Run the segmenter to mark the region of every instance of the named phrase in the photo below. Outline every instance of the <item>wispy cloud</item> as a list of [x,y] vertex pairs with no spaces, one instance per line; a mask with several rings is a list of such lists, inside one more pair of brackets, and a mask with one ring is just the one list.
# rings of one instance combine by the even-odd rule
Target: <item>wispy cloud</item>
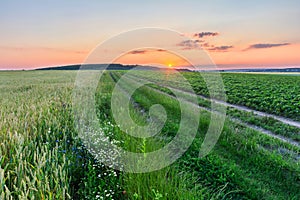
[[232,45],[228,45],[216,46],[209,43],[204,40],[200,40],[196,39],[198,40],[185,40],[177,44],[177,46],[180,46],[182,50],[187,50],[200,49],[198,50],[204,49],[210,51],[221,52],[225,52],[234,47]]
[[162,49],[156,49],[156,51],[161,52],[166,52],[166,50]]
[[196,33],[192,36],[199,38],[201,38],[209,36],[217,36],[220,34],[217,32],[199,32],[201,33]]
[[234,47],[232,46],[222,45],[224,46],[212,46],[214,47],[207,49],[210,51],[225,52]]
[[144,54],[148,51],[144,50],[133,50],[135,51],[131,51],[130,54]]
[[273,48],[273,47],[286,46],[291,44],[289,43],[256,43],[258,44],[254,44],[250,45],[247,49],[244,50],[258,49]]
[[86,51],[73,50],[67,49],[58,48],[48,47],[25,47],[9,46],[0,46],[0,49],[10,51],[48,51],[62,53],[71,53],[80,54],[84,54],[89,53]]
[[194,39],[185,40],[175,45],[181,47],[182,50],[195,50],[199,49],[199,50],[203,49],[208,51],[221,52],[227,52],[228,50],[233,48],[233,46],[231,45],[221,45],[217,46],[210,43],[212,42],[208,42],[206,37],[214,37],[220,35],[220,33],[216,32],[200,32],[192,34],[192,36]]
[[164,52],[167,50],[161,49],[146,49],[144,50],[134,50],[129,52],[129,54],[143,54],[151,52]]
[[178,46],[182,47],[182,50],[200,49],[201,49],[201,43],[206,42],[203,40],[183,40],[183,41],[175,45]]

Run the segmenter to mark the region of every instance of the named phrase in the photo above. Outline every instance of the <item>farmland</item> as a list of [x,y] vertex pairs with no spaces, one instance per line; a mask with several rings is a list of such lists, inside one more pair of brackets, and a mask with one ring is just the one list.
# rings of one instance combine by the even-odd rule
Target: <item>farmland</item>
[[[213,109],[209,100],[199,97],[193,109],[199,111],[199,126],[195,138],[185,153],[173,163],[159,170],[143,173],[133,173],[112,169],[100,162],[101,158],[96,159],[98,155],[88,147],[78,133],[72,100],[76,71],[52,71],[0,72],[0,106],[0,136],[1,140],[0,155],[0,199],[202,199],[299,199],[300,177],[300,147],[265,134],[246,125],[254,125],[297,143],[300,141],[298,128],[269,117],[264,117],[232,108],[227,108],[227,115],[220,137],[211,152],[206,157],[199,157],[199,150],[209,126]],[[199,73],[181,72],[188,82],[182,84],[172,72],[168,73],[137,71],[122,82],[120,80],[126,71],[111,71],[103,72],[95,94],[95,103],[99,132],[88,133],[87,137],[92,138],[92,146],[100,145],[103,133],[111,143],[131,152],[148,153],[161,148],[174,139],[179,129],[181,118],[180,102],[168,87],[172,87],[185,92],[189,83],[197,94],[209,98],[209,91],[203,78]],[[225,73],[221,74],[228,103],[245,106],[252,109],[299,121],[300,117],[300,76],[244,74]],[[167,118],[159,134],[145,139],[130,136],[123,131],[114,118],[111,106],[113,91],[117,83],[125,96],[131,90],[135,83],[142,79],[152,82],[139,88],[131,95],[129,107],[130,117],[139,125],[148,125],[151,106],[158,104],[163,106],[167,114]],[[239,119],[243,124],[237,122],[231,119]],[[223,100],[221,95],[214,98]],[[111,158],[110,162],[120,162]],[[185,100],[189,102],[188,95]]]
[[[225,90],[229,103],[243,105],[253,109],[291,118],[299,121],[300,117],[300,81],[299,76],[262,74],[223,73],[222,78],[225,86]],[[200,73],[191,73],[185,72],[183,74],[193,87],[196,93],[206,96],[209,96],[209,92],[206,86],[206,83]],[[175,81],[171,77],[166,81],[174,85]],[[155,80],[155,77],[150,73],[145,75]],[[178,85],[176,86],[184,89],[184,86]]]

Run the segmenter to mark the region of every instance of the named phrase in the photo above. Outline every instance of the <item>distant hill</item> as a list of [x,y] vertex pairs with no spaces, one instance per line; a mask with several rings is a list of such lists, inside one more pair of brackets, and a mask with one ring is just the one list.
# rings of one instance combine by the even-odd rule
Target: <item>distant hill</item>
[[128,70],[132,69],[145,70],[157,70],[160,68],[150,66],[132,65],[113,64],[87,64],[81,65],[77,64],[79,65],[72,65],[62,66],[50,67],[35,69],[38,70],[80,70],[104,70],[102,69],[111,70]]
[[[80,70],[78,69],[85,70],[104,70],[102,69],[111,70],[129,70],[133,69],[138,70],[165,70],[168,68],[160,68],[151,66],[133,65],[112,64],[87,64],[81,65],[77,64],[79,65],[72,65],[60,66],[43,68],[35,69],[38,70]],[[238,69],[218,70],[197,70],[195,71],[212,72],[284,72],[300,72],[300,68],[270,68],[254,69],[248,68],[250,69]],[[183,69],[177,69],[175,70],[180,71],[184,72],[193,71],[186,68],[181,68]]]

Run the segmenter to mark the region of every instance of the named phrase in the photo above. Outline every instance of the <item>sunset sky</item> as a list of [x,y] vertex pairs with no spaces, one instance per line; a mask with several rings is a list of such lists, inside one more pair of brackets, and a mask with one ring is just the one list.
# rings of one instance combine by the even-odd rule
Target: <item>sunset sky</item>
[[[191,55],[197,64],[197,52],[204,50],[220,68],[271,67],[294,67],[300,65],[300,0],[256,0],[252,1],[224,0],[198,1],[194,0],[180,1],[168,0],[158,1],[136,1],[132,0],[124,1],[92,1],[66,0],[38,1],[31,0],[23,1],[5,0],[0,3],[0,23],[1,27],[0,44],[0,69],[29,69],[50,66],[79,63],[83,63],[91,52],[100,44],[110,38],[124,32],[143,27],[155,27],[177,31],[184,36],[180,42],[169,37],[168,45],[182,53]],[[159,50],[148,50],[141,46],[139,50],[133,49],[115,61],[127,64],[145,64],[158,63],[173,66],[182,66],[186,64],[163,49]],[[120,47],[116,45],[101,53],[106,54],[113,52],[120,55],[125,52],[120,51],[123,47],[121,42]],[[153,38],[145,37],[144,40],[150,40],[155,44],[161,40]],[[136,39],[132,38],[129,42],[134,43]]]

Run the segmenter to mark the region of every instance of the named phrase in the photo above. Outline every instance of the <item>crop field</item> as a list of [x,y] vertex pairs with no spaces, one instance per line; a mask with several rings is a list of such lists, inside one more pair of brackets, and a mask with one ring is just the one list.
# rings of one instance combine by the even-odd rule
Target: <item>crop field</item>
[[[275,74],[260,74],[226,73],[222,73],[222,79],[224,83],[228,103],[243,105],[253,109],[294,119],[300,121],[300,80],[299,76],[281,75]],[[205,80],[200,73],[192,73],[184,72],[183,74],[192,86],[195,92],[200,95],[209,96],[209,92],[206,86]],[[146,76],[145,78],[157,79],[153,73],[140,73],[139,76],[143,75]],[[173,85],[176,85],[176,81],[172,79],[172,75],[166,81]],[[176,86],[185,89],[181,84]],[[162,79],[158,78],[159,82]]]
[[[137,200],[152,199],[156,200],[171,199],[193,200],[206,199],[300,199],[300,76],[292,76],[284,74],[262,74],[224,73],[220,75],[224,89],[224,94],[220,90],[213,91],[213,100],[209,99],[212,94],[205,77],[217,77],[216,73],[208,73],[161,71],[134,71],[130,74],[126,71],[107,70],[102,73],[93,96],[96,118],[97,131],[87,128],[84,136],[79,133],[77,114],[82,112],[74,106],[74,92],[76,85],[77,71],[46,71],[4,71],[0,73],[0,199],[128,199]],[[175,140],[181,128],[182,115],[186,115],[189,122],[193,124],[195,110],[198,125],[184,130],[186,138],[181,138],[183,143],[190,138],[189,131],[195,129],[195,136],[184,153],[173,162],[165,166],[166,159],[178,154],[161,155],[156,158],[162,162],[144,162],[151,153],[161,149]],[[122,155],[118,152],[98,151],[99,148],[108,149],[106,145],[114,145],[128,152],[139,152],[142,156],[134,161],[136,167],[142,166],[146,168],[155,165],[164,166],[152,171],[138,173],[122,170]],[[209,153],[204,156],[199,156],[200,147],[206,140],[206,135],[215,116],[221,115],[218,108],[226,109],[226,117],[219,136]],[[149,137],[141,138],[127,134],[130,130],[139,133],[135,126],[145,127],[153,122],[159,123],[163,121],[160,132]],[[128,104],[119,101],[114,102],[116,87],[123,98],[131,96]],[[116,113],[129,109],[127,115],[119,120],[115,118],[114,105],[118,105]],[[130,118],[135,124],[128,124],[125,131],[119,123]],[[181,145],[173,145],[172,152],[180,151]],[[189,88],[196,92],[196,101],[193,101]],[[187,105],[186,113],[182,111],[181,105]],[[179,81],[178,74],[185,78],[185,82]],[[167,118],[162,117],[162,106]],[[153,109],[153,105],[160,106],[157,110]],[[183,100],[177,98],[178,93]],[[113,165],[120,167],[118,171]],[[210,84],[215,84],[213,78]]]

